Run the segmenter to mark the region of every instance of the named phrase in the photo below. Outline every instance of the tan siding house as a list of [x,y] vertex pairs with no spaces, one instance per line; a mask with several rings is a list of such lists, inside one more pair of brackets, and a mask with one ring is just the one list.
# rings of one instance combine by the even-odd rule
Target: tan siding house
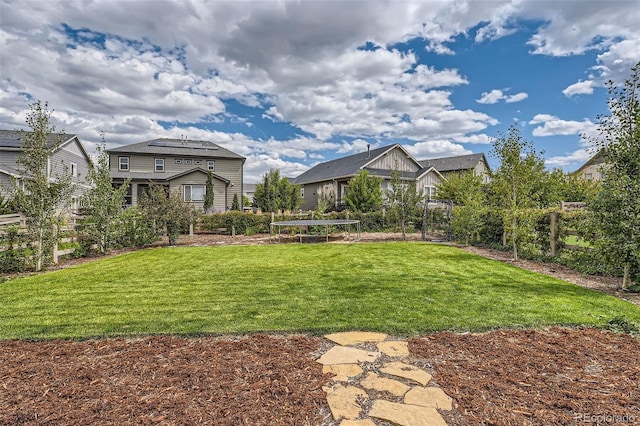
[[[85,181],[91,162],[91,160],[78,136],[69,134],[51,134],[48,138],[48,145],[53,146],[60,138],[62,142],[59,147],[50,154],[47,166],[47,174],[51,182],[55,181],[57,176],[67,173],[71,174],[71,179],[74,186],[72,209],[78,208],[79,198],[87,188]],[[12,181],[19,181],[23,179],[22,166],[16,162],[22,152],[21,133],[17,131],[5,130],[0,130],[0,192],[3,196],[7,194]]]
[[583,165],[579,169],[574,172],[575,175],[585,180],[590,181],[598,181],[602,179],[602,169],[605,164],[604,156],[602,151],[599,151]]
[[214,203],[213,211],[225,211],[230,209],[236,194],[242,209],[243,169],[245,158],[211,142],[174,139],[156,139],[109,150],[110,168],[114,185],[123,184],[128,177],[132,180],[127,198],[127,205],[137,205],[151,182],[168,187],[170,191],[179,193],[185,202],[191,204],[198,209],[203,209],[207,175],[210,170],[213,176]]

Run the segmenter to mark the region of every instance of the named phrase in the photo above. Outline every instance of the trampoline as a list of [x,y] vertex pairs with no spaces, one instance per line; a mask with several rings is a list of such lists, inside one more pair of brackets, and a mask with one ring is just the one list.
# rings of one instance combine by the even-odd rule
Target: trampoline
[[[281,221],[271,223],[271,228],[278,227],[277,235],[278,237],[278,242],[280,242],[281,232],[282,227],[295,227],[299,228],[299,233],[300,243],[302,243],[303,237],[303,232],[302,234],[303,227],[314,226],[325,226],[325,231],[326,241],[329,242],[329,226],[344,226],[348,236],[350,237],[351,233],[351,225],[356,225],[356,240],[360,239],[360,220],[338,219],[333,220],[303,220]],[[270,241],[271,239],[272,231],[270,234]]]

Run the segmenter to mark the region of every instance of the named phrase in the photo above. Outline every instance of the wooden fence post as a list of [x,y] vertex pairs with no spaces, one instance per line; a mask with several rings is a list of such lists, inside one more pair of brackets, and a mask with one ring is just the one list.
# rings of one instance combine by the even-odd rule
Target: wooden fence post
[[57,225],[54,224],[52,227],[53,235],[53,241],[52,260],[53,264],[57,264],[59,259],[58,246],[58,229]]
[[550,212],[550,250],[551,256],[557,256],[557,226],[558,212]]

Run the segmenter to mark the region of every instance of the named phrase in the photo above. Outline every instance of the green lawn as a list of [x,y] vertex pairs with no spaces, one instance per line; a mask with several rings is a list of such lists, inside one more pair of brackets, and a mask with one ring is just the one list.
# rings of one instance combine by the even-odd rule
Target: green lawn
[[400,335],[410,335],[440,330],[484,330],[501,327],[545,326],[553,324],[605,326],[610,319],[621,316],[640,324],[640,309],[630,303],[539,274],[532,273],[476,256],[452,247],[421,243],[386,243],[366,244],[285,244],[277,245],[162,248],[144,250],[91,262],[75,267],[10,281],[0,285],[0,339],[69,338],[166,333],[186,334],[297,331],[316,333],[356,329],[383,331]]

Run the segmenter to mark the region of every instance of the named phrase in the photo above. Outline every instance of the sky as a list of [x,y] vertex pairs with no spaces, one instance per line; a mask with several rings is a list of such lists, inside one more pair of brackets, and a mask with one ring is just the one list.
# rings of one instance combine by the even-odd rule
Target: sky
[[269,169],[279,169],[283,176],[295,177],[317,163],[399,142],[418,160],[484,152],[494,168],[498,162],[491,154],[491,141],[515,124],[545,160],[548,167],[574,171],[593,154],[592,141],[597,135],[597,115],[608,113],[606,81],[622,84],[640,58],[640,0],[389,1],[363,0],[287,1],[37,0],[0,0],[0,129],[24,129],[30,102],[48,101],[55,129],[78,135],[90,153],[101,140],[100,132],[104,132],[107,149],[161,137],[211,141],[246,157],[245,183],[258,182]]

